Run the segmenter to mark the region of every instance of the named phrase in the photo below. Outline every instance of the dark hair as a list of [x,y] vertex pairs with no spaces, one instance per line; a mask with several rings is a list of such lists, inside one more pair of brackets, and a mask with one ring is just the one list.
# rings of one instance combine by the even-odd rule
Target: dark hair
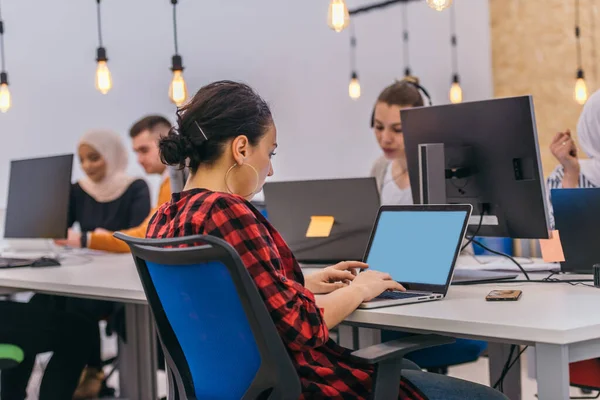
[[225,144],[230,140],[240,135],[246,135],[251,145],[256,145],[265,134],[272,122],[272,115],[268,105],[249,85],[231,81],[217,81],[201,88],[190,101],[177,111],[177,127],[172,129],[169,135],[160,140],[159,145],[162,161],[166,164],[183,168],[188,165],[193,174],[200,165],[214,163],[223,153]]
[[169,120],[163,116],[157,115],[150,115],[141,119],[134,123],[129,132],[131,139],[136,137],[146,130],[153,131],[157,126],[162,125],[170,129],[172,126]]
[[397,81],[383,90],[378,97],[377,102],[382,102],[391,105],[419,107],[425,104],[418,88],[419,82],[417,77],[407,77],[400,81]]
[[[404,106],[417,107],[424,106],[424,101],[420,91],[421,89],[428,96],[427,92],[420,86],[419,81],[417,77],[410,76],[395,82],[393,84],[387,87],[382,91],[377,99],[376,104],[381,102],[390,105]],[[374,121],[375,109],[374,107],[371,117],[371,127],[374,127]]]

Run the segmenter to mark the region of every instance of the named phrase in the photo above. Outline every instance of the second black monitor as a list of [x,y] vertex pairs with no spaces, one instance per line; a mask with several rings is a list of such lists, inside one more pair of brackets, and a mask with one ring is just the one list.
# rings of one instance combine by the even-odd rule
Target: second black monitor
[[[549,238],[549,227],[544,180],[541,166],[532,96],[523,96],[450,105],[417,108],[402,110],[401,115],[410,180],[415,204],[420,203],[423,194],[422,187],[432,183],[420,177],[441,177],[433,190],[449,204],[470,203],[474,209],[471,221],[470,233],[478,226],[482,211],[485,215],[478,236],[487,236],[521,238]],[[426,148],[442,149],[444,161],[432,157],[426,162]],[[441,154],[432,151],[430,155]],[[424,147],[419,145],[435,145]]]

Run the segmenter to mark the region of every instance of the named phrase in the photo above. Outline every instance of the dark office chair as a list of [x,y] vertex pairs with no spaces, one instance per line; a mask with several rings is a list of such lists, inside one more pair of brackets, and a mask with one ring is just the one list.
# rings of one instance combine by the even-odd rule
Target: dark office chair
[[[201,236],[167,239],[139,239],[116,233],[116,237],[126,242],[130,247],[155,321],[167,364],[169,387],[169,399],[189,400],[207,398],[234,399],[297,399],[302,393],[299,378],[265,305],[252,279],[235,251],[227,242],[215,237]],[[451,343],[452,339],[431,335],[409,337],[359,350],[353,353],[356,360],[375,365],[377,369],[373,400],[397,398],[401,373],[399,359],[408,352],[437,345]]]

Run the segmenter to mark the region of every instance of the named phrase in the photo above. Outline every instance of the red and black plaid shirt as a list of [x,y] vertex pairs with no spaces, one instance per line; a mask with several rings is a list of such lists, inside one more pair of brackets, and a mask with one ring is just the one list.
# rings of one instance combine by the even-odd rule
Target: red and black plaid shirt
[[[296,260],[281,236],[260,213],[241,197],[196,189],[172,195],[172,200],[160,207],[150,222],[146,237],[155,238],[179,237],[200,234],[222,238],[234,247],[256,284],[299,374],[302,387],[302,399],[334,398],[345,399],[367,399],[372,386],[373,368],[367,365],[360,365],[350,360],[350,350],[339,346],[329,338],[329,333],[313,294],[304,287],[304,277]],[[399,399],[422,400],[426,397],[409,382],[403,379],[399,385]]]

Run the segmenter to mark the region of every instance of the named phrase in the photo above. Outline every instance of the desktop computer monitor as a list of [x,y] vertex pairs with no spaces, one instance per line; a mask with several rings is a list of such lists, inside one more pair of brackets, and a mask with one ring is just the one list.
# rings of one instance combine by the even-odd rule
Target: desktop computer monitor
[[415,202],[424,204],[445,203],[451,204],[469,203],[474,207],[469,230],[472,235],[481,222],[477,235],[528,239],[549,238],[549,225],[544,182],[540,159],[532,96],[523,96],[457,104],[401,110],[401,116],[410,181]]
[[48,239],[65,238],[67,233],[68,216],[73,160],[73,154],[49,157],[11,161],[7,206],[6,211],[4,237],[10,239]]

